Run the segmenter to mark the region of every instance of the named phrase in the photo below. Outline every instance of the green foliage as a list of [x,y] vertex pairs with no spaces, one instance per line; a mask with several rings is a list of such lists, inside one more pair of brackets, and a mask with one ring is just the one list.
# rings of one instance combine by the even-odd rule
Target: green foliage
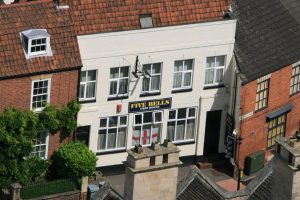
[[86,145],[80,142],[76,141],[75,142],[68,144],[63,145],[58,151],[56,151],[53,157],[53,168],[56,173],[57,176],[60,177],[81,178],[83,176],[91,176],[95,170],[96,164],[97,159],[95,154],[91,151],[90,151]]
[[32,180],[44,173],[44,169],[49,166],[46,162],[36,158],[32,158],[28,157],[32,150],[32,142],[36,137],[38,131],[46,129],[53,133],[59,130],[61,130],[68,135],[77,127],[76,116],[80,108],[76,101],[72,101],[66,106],[61,108],[57,108],[53,106],[47,105],[41,113],[35,113],[31,111],[25,111],[9,108],[0,113],[0,188],[7,187],[13,182],[18,181],[24,183]]

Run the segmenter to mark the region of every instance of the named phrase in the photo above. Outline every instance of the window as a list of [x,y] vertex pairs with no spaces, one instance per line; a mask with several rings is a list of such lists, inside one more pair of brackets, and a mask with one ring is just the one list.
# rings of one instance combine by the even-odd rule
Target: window
[[100,125],[98,137],[98,142],[97,149],[100,151],[108,150],[123,149],[125,148],[126,144],[127,129],[128,123],[127,116],[114,116],[110,117],[100,118]]
[[224,55],[220,56],[215,56],[207,57],[206,61],[205,76],[205,85],[218,85],[223,83],[223,78],[225,66],[225,60],[226,56]]
[[50,100],[50,79],[46,79],[42,80],[32,81],[32,94],[31,109],[37,111],[41,111],[46,105]]
[[129,68],[128,66],[126,67],[121,67],[111,68],[110,71],[110,89],[109,96],[112,97],[122,96],[126,96],[128,95],[128,91],[129,73]]
[[275,138],[279,137],[283,137],[285,136],[286,122],[286,113],[275,118],[270,120],[269,122],[268,129],[268,134],[267,147],[269,148],[275,145]]
[[52,52],[50,46],[50,36],[47,31],[48,30],[42,29],[30,29],[32,30],[28,30],[21,32],[21,39],[23,44],[25,55],[25,56],[27,59],[31,57],[39,56],[44,55],[48,56],[52,56]]
[[270,79],[270,75],[268,75],[263,77],[262,77],[257,80],[257,88],[256,99],[255,110],[258,111],[263,109],[267,107],[268,102],[269,88]]
[[87,71],[82,71],[80,74],[80,87],[79,96],[79,100],[82,101],[94,100],[96,97],[96,80],[97,74],[96,70],[91,70]]
[[192,83],[193,65],[193,60],[191,59],[187,60],[183,60],[175,61],[174,72],[173,89],[185,89],[190,88],[192,87]]
[[160,140],[161,131],[162,125],[162,111],[156,111],[152,112],[147,112],[136,114],[134,116],[134,129],[132,139],[132,145],[137,145],[139,144],[144,145],[148,145],[152,143],[153,142],[159,142]]
[[290,94],[294,94],[298,92],[300,92],[300,64],[293,66],[292,71],[291,83],[290,90]]
[[37,134],[36,140],[35,138],[33,141],[33,149],[31,153],[31,155],[36,156],[47,159],[48,145],[48,131],[39,131]]
[[146,71],[146,74],[149,74],[144,77],[143,78],[142,89],[142,93],[150,93],[159,92],[160,90],[161,72],[161,63],[155,63],[151,64],[147,64],[143,65],[143,70]]
[[153,27],[152,16],[150,15],[141,15],[140,18],[140,22],[141,28],[149,28]]
[[194,140],[195,131],[196,117],[196,108],[179,108],[181,109],[171,110],[169,112],[169,116],[167,130],[167,138],[175,142],[177,142],[189,140]]

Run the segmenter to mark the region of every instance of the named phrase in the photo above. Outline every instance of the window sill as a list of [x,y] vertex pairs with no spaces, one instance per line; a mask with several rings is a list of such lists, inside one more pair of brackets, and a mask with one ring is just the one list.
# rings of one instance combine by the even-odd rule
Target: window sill
[[129,98],[127,94],[126,96],[119,96],[109,97],[108,96],[107,101],[119,100],[124,99],[128,99]]
[[96,155],[101,155],[112,154],[126,152],[126,149],[118,149],[116,150],[108,150],[104,151],[96,152]]
[[298,94],[300,94],[300,90],[292,94],[290,94],[290,97],[292,97]]
[[267,107],[268,106],[264,107],[254,111],[255,114],[266,109]]
[[204,86],[204,88],[202,89],[206,90],[211,89],[221,88],[225,87],[225,85],[223,82],[222,84],[214,85],[210,85]]
[[151,93],[144,93],[140,94],[140,97],[152,96],[156,96],[161,94],[161,92],[155,92]]
[[173,94],[174,93],[178,93],[191,92],[192,90],[192,88],[182,88],[184,89],[180,89],[172,90],[171,93]]
[[90,103],[92,103],[96,102],[96,99],[85,100],[84,99],[77,101],[81,104]]
[[195,144],[195,140],[190,140],[186,141],[178,141],[180,142],[173,141],[173,142],[176,146],[187,145],[191,144]]

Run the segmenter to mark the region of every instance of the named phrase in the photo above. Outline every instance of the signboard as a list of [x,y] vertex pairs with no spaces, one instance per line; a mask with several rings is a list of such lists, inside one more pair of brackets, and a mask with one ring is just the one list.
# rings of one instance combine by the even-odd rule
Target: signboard
[[163,109],[167,109],[171,108],[172,100],[172,98],[165,98],[163,99],[159,99],[143,101],[129,102],[128,108],[128,112],[130,113],[137,112],[141,112],[145,111]]

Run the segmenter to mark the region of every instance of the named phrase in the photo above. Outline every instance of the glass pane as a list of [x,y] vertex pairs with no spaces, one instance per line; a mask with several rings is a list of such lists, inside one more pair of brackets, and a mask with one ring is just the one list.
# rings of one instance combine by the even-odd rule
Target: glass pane
[[132,138],[132,145],[135,145],[140,144],[140,139],[141,127],[139,126],[135,126],[137,127],[134,127]]
[[205,84],[212,84],[214,79],[214,70],[212,69],[206,69],[205,72]]
[[90,70],[92,71],[88,71],[87,81],[95,81],[96,79],[96,70]]
[[192,120],[187,120],[186,131],[186,139],[192,139],[194,138],[195,124],[195,119],[190,119]]
[[170,111],[169,112],[169,119],[176,119],[176,111],[174,110]]
[[186,108],[180,108],[182,109],[178,109],[178,117],[176,118],[181,119],[186,118]]
[[225,64],[225,56],[217,56],[216,59],[216,66],[224,66]]
[[81,84],[80,85],[79,98],[84,98],[85,89],[84,91],[85,88],[85,85]]
[[118,78],[119,76],[119,68],[111,68],[110,71],[110,76],[111,80],[113,78]]
[[136,115],[135,116],[135,124],[141,124],[142,122],[142,115],[138,114]]
[[116,134],[117,130],[116,128],[114,129],[110,129],[108,130],[107,147],[108,149],[115,148],[116,146]]
[[143,65],[143,70],[150,74],[151,74],[151,65],[149,64],[145,64],[147,65]]
[[195,117],[195,108],[189,108],[189,112],[188,117]]
[[117,148],[125,147],[126,136],[127,128],[125,127],[123,128],[119,128],[118,137]]
[[177,122],[176,138],[176,140],[184,140],[185,123],[185,122],[184,120],[181,120]]
[[127,116],[121,116],[120,119],[120,125],[127,125]]
[[168,122],[167,131],[167,139],[171,139],[169,140],[174,141],[175,133],[175,122]]
[[147,78],[143,77],[142,91],[149,91],[150,82],[150,78]]
[[215,57],[207,57],[206,67],[208,68],[215,67]]
[[95,93],[96,83],[94,82],[90,82],[92,83],[87,83],[87,85],[86,98],[91,98],[95,97]]
[[111,81],[110,84],[110,95],[116,95],[117,93],[117,81]]
[[100,121],[100,127],[107,127],[107,118],[101,118]]
[[157,63],[153,64],[152,70],[152,74],[159,74],[161,71],[161,64],[160,63]]
[[155,122],[161,122],[162,120],[162,113],[161,112],[157,112],[156,114],[155,112]]
[[155,124],[154,126],[153,124],[152,133],[152,138],[151,142],[159,142],[160,140],[161,128],[161,124]]
[[182,73],[180,72],[178,73],[174,73],[173,88],[180,88],[181,87],[182,79]]
[[159,90],[160,86],[160,76],[158,75],[156,76],[152,76],[151,79],[152,79],[151,82],[151,89],[152,91],[157,90]]
[[183,61],[175,61],[174,72],[181,71],[183,70]]
[[186,86],[191,86],[191,73],[189,72],[190,73],[185,73],[184,76],[184,84],[183,82],[184,86],[188,87]]
[[109,127],[116,127],[118,122],[117,119],[118,121],[118,117],[116,116],[112,117],[109,117]]
[[223,69],[217,69],[216,72],[216,83],[220,83],[223,82]]
[[152,121],[152,112],[146,112],[145,114],[144,112],[144,117],[143,122],[146,123],[151,123]]
[[119,94],[127,94],[128,92],[128,79],[121,79],[119,82],[120,86],[119,84]]
[[128,73],[129,67],[122,67],[120,70],[120,77],[128,77]]
[[141,140],[142,145],[149,144],[150,144],[151,140],[150,141],[151,131],[151,125],[146,125],[142,127],[144,128],[143,129],[141,137],[142,137]]
[[80,82],[85,82],[86,80],[86,71],[82,71],[80,74]]
[[192,70],[193,60],[191,59],[187,60],[185,60],[184,65],[184,70]]
[[97,149],[101,150],[102,149],[106,149],[106,130],[100,130],[98,136],[98,142]]

